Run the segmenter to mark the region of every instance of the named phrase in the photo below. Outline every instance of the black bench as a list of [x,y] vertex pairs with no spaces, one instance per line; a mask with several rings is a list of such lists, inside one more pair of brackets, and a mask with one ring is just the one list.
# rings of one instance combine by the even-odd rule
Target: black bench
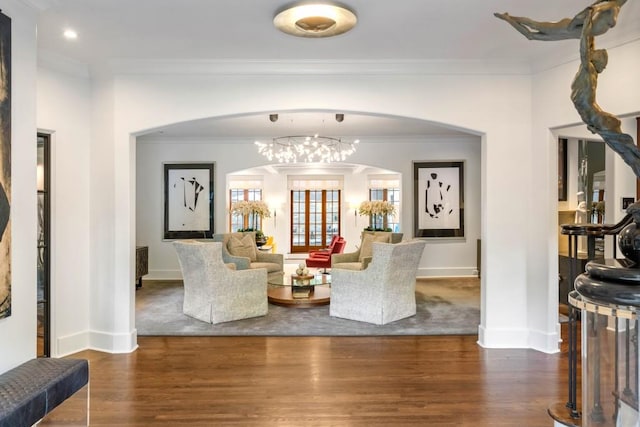
[[88,361],[79,359],[61,359],[39,358],[28,361],[0,375],[0,427],[29,427],[36,423],[52,410],[83,387],[88,384],[89,378]]

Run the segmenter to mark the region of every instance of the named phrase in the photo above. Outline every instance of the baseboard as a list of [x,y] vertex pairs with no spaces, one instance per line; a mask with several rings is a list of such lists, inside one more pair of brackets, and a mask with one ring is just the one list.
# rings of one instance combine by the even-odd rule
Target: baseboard
[[[474,267],[446,267],[442,268],[420,268],[417,270],[416,277],[425,277],[429,278],[442,277],[478,277],[478,270]],[[182,280],[182,275],[180,270],[150,270],[148,275],[143,276],[143,281],[164,280]],[[288,265],[298,265],[301,259],[287,259],[283,262]]]
[[478,345],[485,348],[530,348],[527,329],[488,329],[479,324],[478,331]]
[[417,277],[478,277],[478,272],[476,267],[446,267],[438,268],[429,267],[427,268],[418,268],[417,273],[416,272]]
[[536,331],[534,330],[529,332],[529,347],[535,350],[542,352],[551,354],[560,352],[560,335],[558,332],[560,326],[558,322],[556,330],[552,333],[548,333],[541,331]]
[[142,278],[144,282],[144,280],[182,280],[182,275],[181,270],[149,270],[149,273]]
[[137,330],[134,330],[129,333],[110,333],[98,331],[91,331],[90,336],[90,344],[89,348],[95,350],[110,353],[129,353],[134,351],[138,348],[137,341]]
[[137,331],[135,330],[127,334],[115,334],[103,332],[91,331],[87,331],[63,337],[57,338],[56,347],[53,351],[53,357],[64,357],[87,349],[111,353],[129,353],[137,350]]
[[87,330],[79,333],[57,338],[55,348],[52,349],[52,357],[62,357],[88,349],[90,340],[89,333]]

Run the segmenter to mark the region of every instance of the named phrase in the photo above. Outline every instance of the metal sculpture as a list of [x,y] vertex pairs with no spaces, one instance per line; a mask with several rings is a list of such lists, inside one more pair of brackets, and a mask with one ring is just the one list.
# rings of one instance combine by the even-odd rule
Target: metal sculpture
[[572,17],[555,22],[542,22],[523,17],[512,16],[507,13],[496,13],[495,16],[505,21],[530,40],[552,41],[574,39],[580,39],[580,65],[572,84],[571,98],[577,111],[591,132],[599,135],[611,149],[615,151],[632,169],[636,176],[640,178],[640,152],[634,143],[633,137],[622,132],[620,120],[612,114],[603,111],[596,101],[597,78],[607,65],[608,57],[606,49],[595,49],[595,37],[603,34],[615,26],[621,8],[628,0],[599,0]]

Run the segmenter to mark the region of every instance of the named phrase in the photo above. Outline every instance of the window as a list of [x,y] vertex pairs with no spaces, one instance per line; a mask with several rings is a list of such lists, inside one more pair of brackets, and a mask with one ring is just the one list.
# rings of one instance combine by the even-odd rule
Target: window
[[315,190],[291,190],[291,249],[293,253],[305,252],[326,247],[334,234],[340,234],[340,190]]
[[[245,201],[262,200],[262,190],[254,188],[252,189],[230,189],[230,202],[229,209],[236,201]],[[230,230],[233,232],[250,227],[248,215],[243,216],[237,215],[230,215]],[[261,218],[257,217],[254,219],[257,223],[253,225],[256,230],[262,229]]]
[[[390,228],[392,232],[400,232],[400,225],[399,221],[400,215],[400,186],[399,177],[386,175],[379,176],[369,176],[369,201],[387,201],[393,204],[395,208],[396,215],[383,218],[383,228],[385,229]],[[368,225],[373,226],[373,224]]]
[[[229,210],[235,202],[242,201],[255,201],[262,200],[263,177],[259,175],[233,175],[228,179],[229,197]],[[255,218],[256,224],[250,224],[248,216],[232,215],[229,216],[229,228],[231,232],[251,228],[258,230],[262,229],[261,217]]]

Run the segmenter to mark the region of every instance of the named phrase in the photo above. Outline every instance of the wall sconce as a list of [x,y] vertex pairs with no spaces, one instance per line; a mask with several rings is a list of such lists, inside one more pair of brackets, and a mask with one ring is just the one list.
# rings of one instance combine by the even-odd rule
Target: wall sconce
[[360,203],[361,202],[356,201],[352,201],[351,203],[350,201],[350,208],[354,210],[354,224],[357,228],[357,223],[358,211]]
[[277,228],[277,212],[279,207],[283,207],[282,206],[281,202],[277,200],[275,201],[271,201],[270,208],[270,209],[272,212],[274,223],[274,228]]

